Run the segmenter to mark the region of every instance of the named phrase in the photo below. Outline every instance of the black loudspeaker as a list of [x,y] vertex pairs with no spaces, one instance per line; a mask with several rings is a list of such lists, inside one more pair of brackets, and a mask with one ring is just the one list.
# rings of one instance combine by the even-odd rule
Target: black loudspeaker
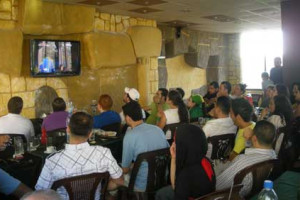
[[219,55],[210,55],[208,60],[208,64],[207,67],[218,67],[219,65]]

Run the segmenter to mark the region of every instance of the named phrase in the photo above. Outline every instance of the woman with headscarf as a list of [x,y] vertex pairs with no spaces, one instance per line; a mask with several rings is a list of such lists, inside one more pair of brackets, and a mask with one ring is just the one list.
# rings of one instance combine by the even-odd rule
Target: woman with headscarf
[[156,200],[164,200],[168,199],[183,200],[193,199],[207,194],[215,190],[216,179],[214,171],[212,166],[209,160],[205,157],[207,150],[207,144],[205,135],[201,128],[197,126],[189,124],[186,124],[179,126],[176,132],[176,136],[175,141],[170,148],[171,158],[171,169],[170,176],[172,185],[161,189],[156,196]]
[[203,117],[203,113],[202,104],[204,101],[202,96],[198,95],[191,95],[191,96],[188,100],[187,105],[189,109],[190,118],[191,120],[194,119],[198,119],[199,117]]

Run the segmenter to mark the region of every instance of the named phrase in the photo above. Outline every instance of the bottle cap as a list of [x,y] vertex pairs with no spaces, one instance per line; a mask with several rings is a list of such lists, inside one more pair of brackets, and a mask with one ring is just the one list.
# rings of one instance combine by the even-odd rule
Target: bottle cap
[[269,180],[265,180],[264,183],[264,188],[269,189],[273,189],[273,182]]

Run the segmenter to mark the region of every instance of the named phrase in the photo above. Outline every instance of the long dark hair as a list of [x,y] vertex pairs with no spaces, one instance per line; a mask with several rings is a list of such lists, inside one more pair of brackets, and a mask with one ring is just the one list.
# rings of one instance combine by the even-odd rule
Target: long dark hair
[[169,92],[168,97],[170,101],[172,101],[173,104],[178,107],[178,113],[180,121],[180,122],[184,123],[189,122],[189,114],[186,105],[185,105],[179,92],[175,90],[173,90]]
[[277,83],[276,88],[278,95],[283,95],[287,97],[289,100],[290,96],[290,93],[287,86],[286,86],[282,84],[278,84]]
[[175,139],[176,145],[176,176],[179,174],[182,169],[188,166],[194,165],[196,164],[200,164],[202,159],[204,158],[207,152],[208,147],[207,142],[205,135],[203,131],[200,127],[194,125],[188,124],[183,124],[178,127],[176,131],[176,141]]
[[283,118],[285,120],[286,124],[289,124],[291,122],[293,114],[292,106],[287,96],[283,95],[278,95],[274,97],[275,110],[274,111],[272,114],[275,115],[279,115],[283,122]]

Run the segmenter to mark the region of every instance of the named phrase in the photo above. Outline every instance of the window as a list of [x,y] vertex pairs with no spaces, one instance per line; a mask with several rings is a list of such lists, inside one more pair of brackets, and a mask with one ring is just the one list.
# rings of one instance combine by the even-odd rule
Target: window
[[261,77],[261,73],[265,71],[270,74],[270,70],[274,65],[274,57],[282,57],[283,48],[282,34],[281,30],[266,30],[264,31],[257,31],[245,32],[241,34],[241,68],[242,82],[247,84],[247,89],[261,89],[261,84],[262,80]]

